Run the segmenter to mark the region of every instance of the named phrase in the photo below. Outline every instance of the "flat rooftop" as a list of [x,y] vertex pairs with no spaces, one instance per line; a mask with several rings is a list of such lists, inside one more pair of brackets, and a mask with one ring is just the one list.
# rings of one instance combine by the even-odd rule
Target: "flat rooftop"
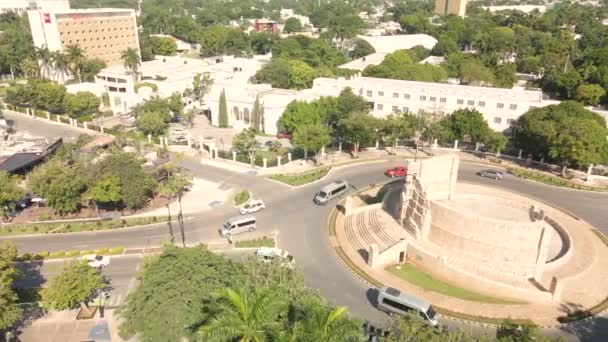
[[358,38],[363,39],[373,46],[377,53],[391,53],[398,50],[406,49],[410,49],[416,46],[422,46],[427,49],[431,49],[437,44],[437,40],[432,36],[425,34],[411,34],[409,35],[374,36],[358,35]]

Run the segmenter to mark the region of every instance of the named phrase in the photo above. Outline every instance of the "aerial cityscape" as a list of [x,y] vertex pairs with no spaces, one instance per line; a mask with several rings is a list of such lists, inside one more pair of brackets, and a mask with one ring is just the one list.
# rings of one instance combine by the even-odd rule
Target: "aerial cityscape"
[[0,0],[0,342],[122,341],[288,342],[474,342],[597,342],[608,341],[608,157],[608,2],[593,0]]

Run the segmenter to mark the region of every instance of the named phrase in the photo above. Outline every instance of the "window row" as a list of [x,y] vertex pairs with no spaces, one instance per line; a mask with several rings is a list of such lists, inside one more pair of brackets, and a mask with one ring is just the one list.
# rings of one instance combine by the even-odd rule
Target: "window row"
[[234,106],[233,109],[233,115],[234,119],[238,121],[242,121],[246,124],[249,125],[251,121],[250,112],[248,108],[244,108],[241,112],[237,106]]
[[[444,97],[428,96],[424,95],[420,95],[419,100],[423,102],[427,101],[427,97],[430,102],[435,102],[446,103],[447,99]],[[486,107],[486,101],[477,101],[477,105],[474,100],[467,100],[466,102],[467,106],[471,106]],[[411,97],[410,94],[393,93],[391,98],[402,98],[408,101]],[[509,110],[517,110],[518,106],[517,104],[509,104]],[[504,109],[506,104],[502,103],[497,103],[496,106],[497,109]],[[371,90],[366,90],[366,97],[373,97],[373,91]],[[465,100],[463,99],[457,99],[457,105],[465,105]],[[385,96],[383,91],[378,91],[377,96],[381,97]],[[363,89],[359,89],[359,95],[363,96]],[[530,110],[537,107],[530,106]]]
[[[493,122],[498,125],[502,124],[502,118],[500,117],[494,117]],[[507,119],[506,122],[507,125],[510,126],[515,122],[515,119]]]

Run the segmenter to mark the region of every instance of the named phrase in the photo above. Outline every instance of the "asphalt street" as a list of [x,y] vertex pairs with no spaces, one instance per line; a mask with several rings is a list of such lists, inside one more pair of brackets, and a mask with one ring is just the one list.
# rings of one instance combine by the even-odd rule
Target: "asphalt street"
[[[335,170],[321,182],[308,185],[296,190],[249,173],[236,173],[209,166],[204,166],[194,160],[186,160],[181,163],[188,167],[196,177],[216,182],[223,186],[246,188],[266,202],[267,209],[256,213],[259,233],[278,231],[279,246],[295,255],[299,268],[303,271],[306,283],[335,304],[347,306],[350,312],[359,318],[378,323],[386,322],[387,316],[375,309],[372,304],[375,296],[374,290],[370,288],[345,267],[329,245],[326,230],[326,221],[333,202],[326,206],[317,206],[311,200],[321,186],[337,179],[344,179],[357,188],[380,183],[388,179],[382,174],[387,168],[397,165],[399,161],[382,162],[358,165]],[[493,186],[524,194],[568,211],[587,221],[608,235],[608,194],[603,194],[562,189],[522,180],[508,174],[503,181],[498,181],[477,177],[476,172],[490,167],[461,162],[458,180]],[[15,241],[21,253],[30,252],[96,248],[121,246],[128,247],[142,247],[159,245],[170,238],[166,223],[142,228],[122,229],[97,232],[2,238]],[[226,206],[188,217],[185,223],[187,243],[194,243],[204,240],[219,239],[217,229],[226,218],[237,215],[236,209]],[[593,320],[576,324],[560,330],[552,329],[544,332],[554,335],[560,334],[574,341],[608,341],[608,319],[600,317]],[[113,286],[128,288],[140,259],[128,259],[114,258],[110,266],[105,270],[113,279]],[[446,321],[447,325],[470,329],[472,326]],[[64,127],[57,126],[57,134],[63,134]],[[43,269],[44,276],[50,274]]]
[[[113,306],[122,304],[127,295],[137,284],[135,276],[137,273],[142,256],[137,255],[130,255],[126,256],[111,256],[109,265],[103,268],[102,273],[110,285],[111,291],[106,306]],[[22,272],[23,276],[17,281],[16,286],[20,288],[36,288],[41,287],[52,277],[60,273],[61,268],[64,263],[64,260],[39,261],[22,263],[18,263],[18,268]]]
[[89,132],[90,135],[92,132],[80,129],[72,128],[57,124],[50,123],[46,121],[41,121],[44,119],[34,119],[31,117],[26,116],[22,114],[11,114],[6,112],[3,115],[8,119],[15,120],[15,128],[18,133],[20,132],[27,133],[32,137],[63,138],[65,142],[75,141],[79,135]]

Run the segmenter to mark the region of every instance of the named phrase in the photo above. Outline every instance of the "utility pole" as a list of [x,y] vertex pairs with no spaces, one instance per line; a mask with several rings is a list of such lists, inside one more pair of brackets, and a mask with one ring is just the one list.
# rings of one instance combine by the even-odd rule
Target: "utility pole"
[[183,220],[182,208],[181,195],[181,189],[178,193],[179,212],[178,216],[178,220],[180,225],[180,229],[182,238],[182,243],[184,248],[186,247],[185,240],[185,236]]
[[175,242],[174,241],[174,235],[171,220],[171,216],[169,204],[166,205],[168,212],[168,219],[167,223],[169,228],[171,239],[171,243]]

